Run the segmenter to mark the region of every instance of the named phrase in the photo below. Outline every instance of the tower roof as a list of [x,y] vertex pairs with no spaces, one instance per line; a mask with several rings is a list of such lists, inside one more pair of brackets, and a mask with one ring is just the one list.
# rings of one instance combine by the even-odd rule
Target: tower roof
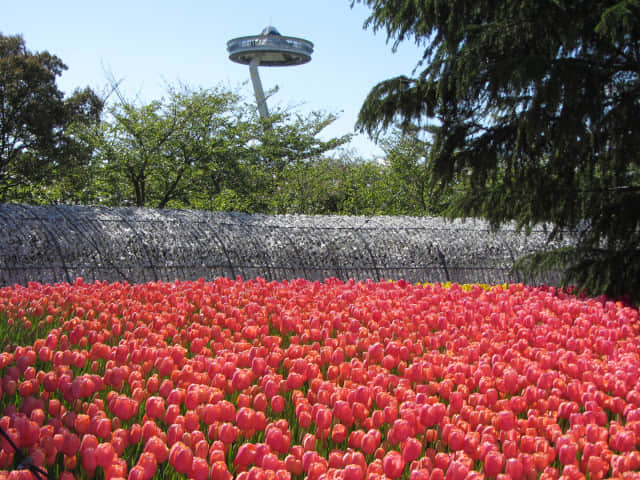
[[269,25],[262,30],[261,35],[264,36],[269,35],[273,35],[282,36],[278,30],[273,26]]

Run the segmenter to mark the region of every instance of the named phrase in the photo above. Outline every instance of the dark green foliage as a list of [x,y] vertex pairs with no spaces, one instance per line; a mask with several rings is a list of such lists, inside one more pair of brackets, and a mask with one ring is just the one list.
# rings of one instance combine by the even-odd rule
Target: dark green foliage
[[75,123],[92,123],[98,120],[103,105],[101,100],[90,90],[77,91],[67,100],[56,86],[56,78],[67,68],[60,59],[46,52],[33,54],[27,50],[23,39],[19,36],[4,36],[0,33],[0,202],[15,200],[29,202],[47,202],[45,185],[53,183],[87,161],[89,151],[70,133],[69,128]]
[[395,44],[412,38],[425,48],[414,78],[398,77],[384,81],[372,89],[359,115],[359,128],[374,135],[396,123],[405,129],[428,128],[433,135],[428,167],[431,175],[445,183],[464,178],[463,187],[452,199],[445,212],[453,216],[483,216],[495,226],[514,219],[522,229],[544,221],[555,225],[552,236],[564,229],[577,230],[581,236],[577,249],[534,260],[537,266],[556,261],[568,262],[568,280],[596,293],[640,295],[640,72],[640,4],[639,0],[582,2],[558,0],[509,0],[498,2],[483,0],[357,0],[373,9],[367,24],[376,30],[383,29]]
[[383,164],[359,159],[352,159],[347,153],[336,157],[322,157],[287,168],[283,173],[276,192],[269,200],[269,207],[266,211],[270,213],[309,214],[376,215],[391,214],[394,194],[390,180],[388,168]]
[[344,198],[337,213],[345,215],[378,215],[387,213],[391,193],[389,189],[386,173],[382,165],[372,162],[354,160],[346,163],[344,179]]
[[430,168],[430,162],[429,158],[431,146],[429,142],[419,139],[420,132],[410,131],[395,131],[380,142],[385,154],[384,162],[385,173],[391,194],[384,212],[391,215],[422,215],[439,216],[443,214],[451,200],[462,186],[459,177],[445,182],[433,174]]

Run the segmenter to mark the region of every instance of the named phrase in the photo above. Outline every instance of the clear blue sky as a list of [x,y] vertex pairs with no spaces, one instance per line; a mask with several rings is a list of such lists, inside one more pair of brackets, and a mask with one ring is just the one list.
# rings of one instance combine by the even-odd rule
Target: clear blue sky
[[[314,54],[310,63],[301,66],[260,68],[260,74],[265,91],[279,86],[279,92],[269,99],[269,106],[291,106],[298,111],[323,110],[340,114],[340,118],[322,136],[335,136],[352,132],[361,105],[368,92],[379,81],[401,74],[410,75],[422,53],[416,45],[406,42],[394,53],[384,33],[362,28],[370,10],[360,4],[350,8],[350,0],[239,0],[129,1],[113,0],[106,2],[68,0],[50,1],[3,1],[0,16],[0,32],[4,35],[22,34],[29,51],[47,51],[58,56],[69,68],[58,80],[59,88],[69,95],[75,88],[89,86],[100,93],[106,90],[109,72],[121,85],[128,98],[138,96],[144,101],[159,99],[166,91],[166,84],[175,85],[180,81],[194,88],[219,86],[241,89],[248,99],[254,101],[247,67],[229,61],[225,43],[233,37],[259,34],[266,25],[274,25],[283,35],[306,38],[314,43]],[[372,159],[381,151],[362,134],[353,141],[351,147],[361,156]]]

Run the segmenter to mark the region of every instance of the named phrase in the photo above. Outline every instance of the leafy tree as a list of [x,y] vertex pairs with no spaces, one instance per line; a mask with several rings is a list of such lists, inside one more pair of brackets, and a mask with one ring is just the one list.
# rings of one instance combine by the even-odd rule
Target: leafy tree
[[287,169],[277,191],[271,200],[275,204],[274,212],[296,214],[385,214],[386,200],[385,194],[387,187],[385,169],[383,165],[354,158],[346,151],[339,156],[320,158],[297,164]]
[[386,214],[390,204],[390,200],[394,194],[389,184],[385,166],[376,162],[356,159],[349,163],[344,180],[344,187],[345,195],[339,213],[347,215],[381,215]]
[[101,99],[89,89],[75,92],[70,98],[64,99],[64,94],[56,87],[56,78],[67,68],[60,59],[46,52],[34,53],[28,51],[22,36],[4,36],[0,33],[0,202],[12,201],[47,202],[45,186],[64,178],[68,170],[73,170],[87,161],[89,152],[67,129],[74,123],[94,123],[98,121],[103,105]]
[[388,177],[393,194],[387,213],[399,215],[425,215],[428,209],[427,203],[428,181],[426,166],[426,157],[428,153],[428,146],[415,135],[402,134],[400,131],[382,140],[381,145],[385,154],[384,161],[389,173]]
[[118,92],[118,101],[108,109],[109,115],[98,128],[84,134],[93,147],[95,169],[93,173],[95,194],[102,202],[112,205],[130,205],[160,208],[171,207],[197,206],[199,202],[206,201],[207,190],[213,188],[216,193],[225,189],[224,182],[233,182],[238,169],[235,133],[237,126],[233,114],[240,98],[231,92],[219,90],[188,91],[185,87],[181,90],[170,89],[167,99],[139,105],[127,100]]
[[[319,137],[322,131],[337,119],[337,115],[316,111],[305,116],[288,111],[277,111],[269,118],[269,128],[264,128],[264,124],[253,115],[248,123],[251,140],[249,150],[244,158],[248,169],[251,173],[249,179],[251,184],[248,192],[250,199],[250,211],[274,213],[292,212],[290,205],[281,202],[291,193],[292,181],[301,188],[310,179],[300,179],[299,174],[303,172],[319,174],[326,179],[328,174],[318,172],[318,165],[328,165],[332,162],[324,157],[328,154],[336,151],[350,140],[351,135],[345,135],[324,140]],[[293,194],[300,199],[302,191]],[[317,182],[312,181],[317,189]]]
[[178,89],[170,89],[167,98],[142,105],[129,101],[118,93],[118,102],[109,108],[109,115],[99,128],[85,133],[85,138],[94,148],[94,199],[112,205],[133,205],[160,208],[179,207],[256,212],[270,212],[276,208],[272,198],[285,180],[287,169],[334,149],[348,141],[348,136],[326,140],[319,139],[318,134],[329,124],[335,120],[335,116],[315,112],[306,117],[287,112],[278,112],[269,118],[269,129],[257,116],[252,107],[245,103],[240,95],[223,88],[192,90],[184,86]]
[[344,179],[347,167],[341,158],[327,158],[319,158],[306,162],[301,162],[287,168],[282,174],[276,190],[269,202],[271,206],[270,210],[283,214],[337,214],[344,199]]
[[434,134],[428,170],[445,183],[462,174],[466,188],[453,199],[446,212],[451,215],[486,216],[494,226],[513,219],[524,229],[541,222],[553,223],[552,237],[567,229],[579,231],[577,247],[534,258],[530,265],[568,265],[566,282],[576,283],[592,292],[640,294],[640,121],[640,1],[634,0],[576,2],[561,0],[469,0],[465,1],[355,0],[373,9],[366,25],[384,30],[395,46],[410,38],[425,48],[414,77],[400,76],[381,82],[372,89],[361,110],[357,126],[375,136],[391,125],[427,129]]
[[445,183],[433,175],[430,168],[429,154],[431,147],[429,141],[422,139],[420,133],[413,130],[405,131],[394,129],[394,131],[380,140],[380,144],[385,154],[383,161],[386,171],[388,186],[392,194],[385,209],[385,214],[392,215],[439,215],[443,213],[451,200],[463,186],[463,176],[457,176],[451,181]]

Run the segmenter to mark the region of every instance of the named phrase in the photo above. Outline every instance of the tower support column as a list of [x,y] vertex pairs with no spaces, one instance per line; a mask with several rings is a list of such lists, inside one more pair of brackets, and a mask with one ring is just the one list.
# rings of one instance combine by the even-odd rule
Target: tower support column
[[259,75],[258,71],[258,67],[260,63],[260,56],[256,54],[251,60],[249,67],[250,71],[250,75],[258,107],[259,115],[260,113],[261,118],[266,119],[269,117],[269,113],[267,107],[265,95],[263,89]]

